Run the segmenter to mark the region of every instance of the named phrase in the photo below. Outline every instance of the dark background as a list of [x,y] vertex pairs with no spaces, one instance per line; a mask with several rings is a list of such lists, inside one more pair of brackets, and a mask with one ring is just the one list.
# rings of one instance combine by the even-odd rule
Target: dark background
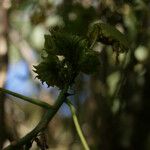
[[[41,84],[35,77],[31,67],[40,61],[40,57],[44,41],[44,34],[48,32],[49,28],[59,25],[64,27],[66,31],[75,34],[82,36],[86,36],[89,24],[94,21],[99,20],[110,24],[117,28],[122,32],[127,35],[129,42],[130,49],[128,53],[119,55],[120,63],[115,66],[115,55],[112,51],[111,47],[98,43],[95,48],[100,54],[101,65],[99,70],[96,74],[89,76],[82,74],[77,78],[75,86],[75,96],[71,97],[76,107],[80,123],[91,150],[150,150],[150,58],[150,4],[149,0],[76,0],[28,0],[24,1],[18,0],[0,0],[0,86],[27,96],[42,99],[52,105],[59,92],[57,88],[49,87]],[[30,131],[37,123],[40,119],[44,111],[36,106],[21,101],[13,97],[0,93],[0,149],[11,141],[18,139]],[[50,150],[78,150],[83,149],[72,121],[68,108],[64,105],[52,121],[49,126],[46,133]],[[37,150],[36,143],[31,149]]]

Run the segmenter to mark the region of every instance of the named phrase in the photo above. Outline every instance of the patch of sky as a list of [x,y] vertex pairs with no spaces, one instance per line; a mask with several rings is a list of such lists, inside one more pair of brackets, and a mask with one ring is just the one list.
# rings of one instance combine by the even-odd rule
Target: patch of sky
[[14,92],[16,92],[20,94],[22,94],[26,96],[33,96],[37,94],[38,92],[38,90],[34,83],[31,81],[30,76],[29,68],[27,62],[23,60],[19,60],[19,61],[12,63],[10,63],[8,67],[8,71],[7,75],[5,88]]

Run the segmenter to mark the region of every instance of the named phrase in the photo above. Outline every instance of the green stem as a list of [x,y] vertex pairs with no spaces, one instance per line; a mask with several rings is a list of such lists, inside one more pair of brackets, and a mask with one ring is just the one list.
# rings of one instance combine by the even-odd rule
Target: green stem
[[75,109],[72,103],[67,99],[67,101],[66,102],[69,107],[72,114],[73,120],[78,134],[82,144],[85,150],[90,150],[90,149],[87,143],[82,131],[80,125],[78,121],[78,119],[76,115]]
[[51,121],[54,116],[58,110],[64,102],[66,99],[66,95],[68,88],[68,86],[65,86],[64,88],[59,95],[59,96],[54,106],[55,109],[48,109],[36,127],[29,133],[22,138],[17,141],[11,143],[10,145],[3,149],[4,150],[17,150],[24,145],[25,145],[30,142],[33,138],[37,136],[37,134],[44,130],[45,130],[45,129],[50,121]]
[[39,106],[47,109],[51,109],[54,107],[50,105],[49,104],[36,99],[30,98],[20,94],[13,92],[9,90],[3,89],[5,88],[0,88],[0,90],[1,92],[9,94],[15,97],[20,98],[20,99],[31,103]]

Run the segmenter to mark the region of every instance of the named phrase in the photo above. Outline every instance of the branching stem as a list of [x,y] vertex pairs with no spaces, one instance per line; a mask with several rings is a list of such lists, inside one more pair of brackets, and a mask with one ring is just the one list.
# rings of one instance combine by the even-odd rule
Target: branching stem
[[3,149],[4,150],[17,150],[21,147],[25,145],[31,141],[32,141],[32,139],[36,137],[38,134],[39,133],[44,130],[45,130],[45,129],[50,121],[51,121],[54,116],[58,110],[64,102],[66,99],[66,94],[68,90],[68,86],[65,86],[64,88],[59,95],[58,99],[57,99],[55,104],[54,107],[56,109],[48,109],[38,124],[33,130],[23,137],[17,141],[12,142],[10,145]]

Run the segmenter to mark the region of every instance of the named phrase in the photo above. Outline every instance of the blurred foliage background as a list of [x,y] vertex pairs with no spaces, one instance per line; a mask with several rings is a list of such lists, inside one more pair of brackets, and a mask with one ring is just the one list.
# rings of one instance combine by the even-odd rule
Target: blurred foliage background
[[[47,102],[53,104],[59,92],[58,88],[48,87],[40,83],[35,77],[32,66],[37,64],[40,60],[41,53],[44,41],[44,34],[48,32],[50,27],[58,26],[64,26],[65,31],[82,36],[86,36],[89,24],[94,21],[101,20],[114,26],[127,35],[130,42],[130,50],[127,55],[123,54],[119,55],[120,65],[115,65],[115,56],[110,46],[106,46],[99,43],[95,46],[95,50],[100,52],[101,65],[99,70],[96,74],[89,76],[82,74],[77,78],[74,89],[75,95],[70,98],[76,107],[80,123],[91,150],[150,150],[150,56],[150,0],[57,0],[27,0],[23,1],[19,0],[0,0],[0,86],[8,89],[28,96],[37,98]],[[0,149],[10,143],[11,141],[16,140],[29,132],[37,123],[40,119],[44,111],[36,106],[21,101],[13,97],[0,93]],[[68,108],[64,105],[49,125],[46,134],[50,150],[83,150],[71,118]],[[35,143],[32,148],[34,150],[38,149]]]

